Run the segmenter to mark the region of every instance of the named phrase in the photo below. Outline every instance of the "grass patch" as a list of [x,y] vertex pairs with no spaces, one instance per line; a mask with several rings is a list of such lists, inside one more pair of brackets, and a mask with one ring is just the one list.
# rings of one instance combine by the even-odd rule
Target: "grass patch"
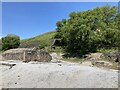
[[115,66],[111,67],[110,69],[116,70],[120,70],[120,65],[119,67]]
[[48,49],[48,52],[51,53],[53,52],[58,53],[65,53],[63,48],[61,46],[57,46],[56,45],[55,50],[51,50],[51,48]]
[[79,58],[73,57],[75,58],[64,58],[63,60],[65,61],[77,63],[82,62],[85,60],[83,58]]
[[97,52],[104,53],[111,52],[115,52],[119,50],[116,48],[107,49],[105,48],[101,48],[96,50],[98,51]]
[[3,53],[5,51],[0,50],[0,53]]

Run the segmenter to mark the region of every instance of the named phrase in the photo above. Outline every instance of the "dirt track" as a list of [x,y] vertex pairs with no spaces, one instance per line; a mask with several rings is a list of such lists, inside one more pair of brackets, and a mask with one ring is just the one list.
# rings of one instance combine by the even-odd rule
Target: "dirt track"
[[37,64],[29,63],[22,63],[19,61],[15,61],[11,63],[16,63],[16,66],[14,66],[10,69],[9,70],[9,66],[5,66],[1,65],[0,71],[2,72],[0,75],[1,78],[2,76],[2,81],[1,86],[7,88],[9,87],[14,88],[117,88],[118,86],[118,73],[117,71],[109,70],[105,70],[95,67],[86,66],[81,64],[70,63],[66,62],[58,63],[41,63]]

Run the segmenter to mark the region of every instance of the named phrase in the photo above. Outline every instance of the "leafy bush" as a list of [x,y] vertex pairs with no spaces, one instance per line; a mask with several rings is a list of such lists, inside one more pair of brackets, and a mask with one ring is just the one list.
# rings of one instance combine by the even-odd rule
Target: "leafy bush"
[[65,48],[66,52],[71,53],[79,53],[81,56],[87,53],[96,51],[99,48],[109,48],[116,47],[117,39],[118,39],[118,35],[117,35],[119,31],[117,21],[118,23],[118,16],[117,18],[118,13],[117,11],[117,7],[113,6],[113,7],[106,5],[107,6],[99,7],[98,7],[94,9],[82,12],[74,12],[70,13],[69,18],[70,19],[64,19],[56,23],[57,27],[56,31],[58,32],[55,34],[55,38],[59,38],[64,42],[63,47]]
[[10,34],[2,38],[2,50],[6,50],[16,48],[18,48],[20,44],[20,40],[19,36]]

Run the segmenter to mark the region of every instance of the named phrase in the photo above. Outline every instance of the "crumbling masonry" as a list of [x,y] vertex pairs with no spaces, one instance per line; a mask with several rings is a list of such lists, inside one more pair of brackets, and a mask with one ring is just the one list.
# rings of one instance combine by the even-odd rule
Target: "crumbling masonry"
[[26,62],[32,61],[47,62],[51,61],[52,59],[52,58],[49,53],[48,53],[44,51],[38,50],[33,48],[29,49],[31,48],[27,49],[29,48],[19,48],[17,49],[12,49],[8,50],[3,53],[2,54],[2,59],[5,60],[22,60]]

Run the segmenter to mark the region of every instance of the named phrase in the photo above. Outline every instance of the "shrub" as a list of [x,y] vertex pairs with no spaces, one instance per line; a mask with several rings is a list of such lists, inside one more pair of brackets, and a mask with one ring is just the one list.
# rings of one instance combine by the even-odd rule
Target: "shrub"
[[42,42],[41,44],[40,42],[39,48],[42,49],[46,47],[47,45],[48,47],[48,43],[46,42]]
[[18,48],[20,44],[20,40],[19,36],[10,34],[2,38],[2,50],[6,50],[16,48]]

